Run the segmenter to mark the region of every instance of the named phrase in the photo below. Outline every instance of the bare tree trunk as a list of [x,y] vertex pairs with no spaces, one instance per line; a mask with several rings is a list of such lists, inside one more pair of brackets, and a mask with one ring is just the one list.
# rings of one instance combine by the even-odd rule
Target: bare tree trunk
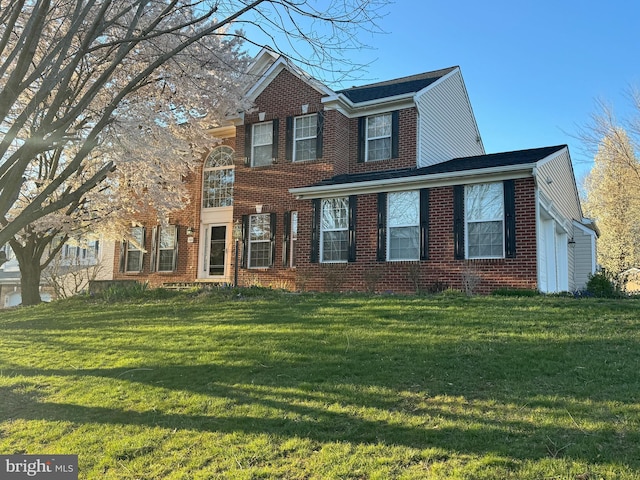
[[40,294],[40,281],[41,275],[40,258],[30,258],[26,262],[22,261],[19,263],[21,275],[21,285],[22,305],[27,306],[39,304],[42,300]]

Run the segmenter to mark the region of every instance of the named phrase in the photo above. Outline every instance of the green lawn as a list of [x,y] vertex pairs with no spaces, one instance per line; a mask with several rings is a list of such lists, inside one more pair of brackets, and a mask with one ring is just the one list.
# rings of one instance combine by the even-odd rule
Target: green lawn
[[417,297],[289,294],[256,290],[166,295],[149,292],[139,300],[114,303],[80,299],[0,312],[0,454],[79,454],[80,478],[139,479],[283,478],[288,479],[358,478],[501,479],[639,479],[640,471],[640,300],[467,297],[452,295]]

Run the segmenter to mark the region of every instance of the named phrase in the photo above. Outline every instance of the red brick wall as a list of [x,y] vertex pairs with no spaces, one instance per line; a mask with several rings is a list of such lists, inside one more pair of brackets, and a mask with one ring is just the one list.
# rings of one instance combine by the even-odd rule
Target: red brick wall
[[416,135],[417,129],[417,110],[414,106],[413,108],[403,109],[399,111],[398,145],[399,149],[399,154],[398,158],[393,159],[358,163],[358,118],[353,118],[349,120],[350,135],[349,173],[356,173],[371,172],[416,167],[417,149],[417,139]]
[[357,255],[356,262],[347,264],[312,264],[308,262],[310,242],[310,216],[300,217],[299,244],[301,248],[299,255],[300,260],[298,268],[299,285],[309,290],[326,290],[357,291],[374,290],[380,292],[409,293],[419,290],[427,291],[433,288],[438,281],[454,289],[464,290],[463,276],[476,275],[480,280],[474,292],[486,295],[499,288],[536,288],[535,194],[533,178],[516,180],[516,258],[481,260],[455,260],[453,238],[453,187],[439,187],[430,189],[429,248],[429,259],[421,262],[376,262],[377,228],[377,196],[373,194],[358,196],[356,233]]
[[[198,237],[202,199],[202,179],[204,159],[208,156],[209,151],[219,145],[225,144],[235,149],[235,137],[221,141],[211,146],[205,154],[195,172],[191,173],[185,180],[189,197],[189,202],[185,209],[170,216],[169,223],[178,226],[178,254],[177,270],[173,272],[150,272],[152,240],[152,228],[158,224],[157,215],[153,209],[149,209],[148,213],[143,217],[136,220],[146,227],[145,247],[147,251],[143,256],[143,272],[120,272],[120,253],[121,245],[117,242],[114,260],[114,279],[137,280],[141,282],[148,282],[151,286],[156,287],[166,283],[183,282],[188,283],[196,280],[197,274],[199,240]],[[193,242],[189,242],[187,231],[188,226],[194,229]]]

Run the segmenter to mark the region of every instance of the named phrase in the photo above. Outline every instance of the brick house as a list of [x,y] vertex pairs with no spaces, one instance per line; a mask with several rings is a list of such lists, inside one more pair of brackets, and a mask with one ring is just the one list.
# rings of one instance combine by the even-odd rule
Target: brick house
[[257,56],[249,73],[257,79],[247,93],[255,108],[228,118],[231,124],[211,131],[218,140],[204,160],[202,170],[188,180],[192,195],[191,206],[170,219],[171,226],[134,226],[145,251],[125,242],[120,246],[117,278],[140,278],[155,284],[174,282],[233,282],[236,276],[240,285],[257,284],[301,289],[409,292],[473,286],[476,292],[489,293],[498,288],[527,288],[550,292],[581,289],[595,268],[596,231],[582,213],[567,146],[556,146],[492,154],[485,152],[459,67],[455,67],[333,92],[288,61],[266,49]]

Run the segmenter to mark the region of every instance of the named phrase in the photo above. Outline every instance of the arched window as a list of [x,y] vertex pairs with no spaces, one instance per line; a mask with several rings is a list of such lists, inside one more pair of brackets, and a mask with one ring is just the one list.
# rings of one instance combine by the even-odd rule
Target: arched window
[[229,207],[233,205],[233,195],[234,173],[233,158],[234,150],[227,146],[221,146],[215,148],[207,158],[204,165],[203,178],[203,208]]

